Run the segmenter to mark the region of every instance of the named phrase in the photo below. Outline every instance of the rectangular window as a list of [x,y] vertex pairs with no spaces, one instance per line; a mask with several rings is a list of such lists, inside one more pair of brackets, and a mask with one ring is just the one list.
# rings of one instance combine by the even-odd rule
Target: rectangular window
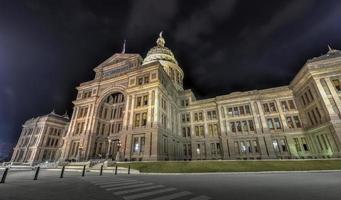
[[186,137],[186,128],[184,126],[182,129],[182,136],[185,137]]
[[136,113],[138,114],[135,114],[135,121],[134,125],[135,127],[139,127],[140,125],[140,113]]
[[302,127],[301,124],[300,120],[298,116],[293,116],[295,122],[296,128],[301,128]]
[[203,121],[203,113],[201,112],[199,112],[199,121]]
[[233,116],[233,112],[232,108],[228,108],[228,116]]
[[138,140],[138,137],[134,137],[133,142],[133,152],[139,152],[140,148]]
[[290,110],[291,109],[292,110],[296,109],[295,105],[293,100],[288,100]]
[[274,150],[276,151],[274,152],[278,152],[276,153],[280,152],[278,143],[276,139],[275,138],[272,142]]
[[282,110],[284,111],[288,111],[289,109],[289,108],[286,101],[281,101]]
[[241,122],[239,121],[236,122],[237,130],[238,132],[242,132],[242,129]]
[[254,152],[257,153],[259,153],[258,144],[256,140],[253,140],[252,143]]
[[236,129],[235,122],[230,122],[230,125],[231,131],[235,133],[236,131]]
[[315,99],[314,98],[310,89],[308,89],[309,96],[311,100],[311,101]]
[[337,92],[341,92],[341,85],[339,80],[338,79],[334,79],[333,81],[332,79],[332,82]]
[[274,102],[270,102],[272,103],[269,103],[271,113],[272,112],[277,112],[277,109]]
[[195,133],[198,138],[200,136],[199,127],[200,126],[195,126]]
[[300,152],[301,150],[301,148],[298,138],[294,138],[294,141],[297,152]]
[[244,132],[248,132],[249,130],[248,131],[248,126],[247,121],[242,121],[242,128]]
[[269,129],[274,130],[274,127],[272,119],[267,119],[267,124]]
[[202,137],[204,137],[205,133],[204,127],[202,124],[200,127],[199,125],[200,135]]
[[142,103],[142,97],[137,97],[136,100],[136,107],[141,107]]
[[263,108],[265,113],[269,113],[270,111],[268,104],[263,104]]
[[245,113],[247,114],[251,114],[250,107],[249,105],[245,105]]
[[290,129],[295,128],[294,124],[291,117],[289,116],[287,117],[286,118],[287,124]]
[[142,126],[146,126],[147,124],[147,112],[143,112],[145,113],[142,113]]
[[239,107],[240,115],[244,115],[245,113],[244,107],[242,106]]
[[304,106],[306,105],[306,102],[302,94],[301,99],[301,100]]
[[302,137],[301,140],[304,152],[305,151],[309,151],[308,145],[305,137]]
[[274,122],[276,130],[277,129],[281,129],[281,124],[279,118],[274,118]]
[[144,152],[145,144],[145,137],[141,137],[140,140],[140,144],[141,142],[140,147],[140,152]]
[[139,77],[141,78],[138,78],[138,85],[143,85],[143,77]]
[[233,115],[235,116],[239,116],[239,112],[238,107],[234,107],[233,110]]
[[148,95],[144,95],[143,98],[143,105],[146,106],[148,105]]
[[250,131],[254,131],[255,129],[254,130],[254,125],[253,120],[248,120],[249,128]]
[[194,121],[197,122],[198,120],[198,113],[194,113]]
[[280,143],[281,151],[283,152],[287,152],[287,148],[286,141],[284,139],[280,139]]

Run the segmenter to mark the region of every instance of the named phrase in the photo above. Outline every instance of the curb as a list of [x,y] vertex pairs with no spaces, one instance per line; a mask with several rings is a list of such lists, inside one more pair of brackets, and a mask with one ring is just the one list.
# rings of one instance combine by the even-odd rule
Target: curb
[[268,171],[250,172],[212,172],[194,173],[152,173],[140,172],[141,175],[224,175],[222,174],[230,175],[234,175],[253,174],[279,174],[298,173],[330,173],[341,172],[341,170],[311,170],[307,171]]

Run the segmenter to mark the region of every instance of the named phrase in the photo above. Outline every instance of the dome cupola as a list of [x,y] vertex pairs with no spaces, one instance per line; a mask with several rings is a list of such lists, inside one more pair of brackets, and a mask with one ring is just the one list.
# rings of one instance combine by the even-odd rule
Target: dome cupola
[[165,40],[162,35],[162,32],[160,32],[159,36],[156,42],[157,45],[153,47],[148,51],[147,55],[144,59],[143,61],[143,65],[154,62],[159,62],[174,84],[175,87],[179,90],[183,90],[183,79],[184,75],[182,70],[179,66],[177,60],[176,60],[174,55],[170,49],[166,47],[165,46]]

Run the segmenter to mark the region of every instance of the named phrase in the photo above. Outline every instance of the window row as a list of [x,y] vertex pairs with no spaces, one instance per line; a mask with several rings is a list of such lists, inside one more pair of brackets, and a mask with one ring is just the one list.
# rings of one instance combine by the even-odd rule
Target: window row
[[244,154],[255,153],[259,153],[259,146],[257,140],[248,140],[244,141],[235,141],[234,144],[234,150],[236,154]]
[[77,122],[76,125],[75,130],[73,135],[77,135],[83,133],[85,122]]
[[134,120],[134,127],[143,127],[147,125],[147,112],[143,112],[141,113],[135,113]]
[[298,116],[286,116],[286,121],[289,129],[299,128],[303,128],[302,127],[300,120]]
[[149,82],[149,74],[147,75],[145,75],[137,78],[137,84],[140,85],[148,84]]
[[310,88],[308,88],[303,94],[302,96],[301,94],[301,100],[304,106],[308,105],[314,100],[314,96],[313,95]]
[[301,137],[300,139],[302,140],[300,142],[299,138],[293,138],[294,140],[296,151],[299,152],[305,151],[305,152],[309,151],[309,147],[305,137]]
[[284,153],[288,152],[288,149],[286,140],[283,138],[279,139],[274,139],[273,138],[272,143],[275,153]]
[[137,137],[139,136],[134,136],[133,139],[133,144],[132,148],[133,146],[132,151],[134,153],[143,153],[145,149],[145,137],[143,136]]
[[62,130],[63,129],[59,129],[50,127],[49,130],[49,135],[60,136],[61,136]]
[[319,149],[322,151],[330,149],[331,145],[328,137],[327,134],[321,134],[316,136],[319,146]]
[[146,106],[148,105],[148,95],[142,95],[144,96],[140,96],[136,97],[136,108]]
[[282,110],[285,112],[291,110],[295,110],[296,108],[296,107],[293,100],[290,99],[290,100],[281,101],[280,103],[281,103]]
[[270,130],[275,130],[282,129],[282,126],[279,118],[277,117],[273,118],[267,118],[267,125]]
[[322,123],[322,117],[320,112],[318,108],[319,107],[316,107],[308,111],[307,112],[307,113],[310,123],[312,126]]
[[250,105],[243,105],[241,106],[229,107],[227,108],[228,114],[228,116],[233,117],[241,116],[246,115],[250,115],[251,113]]
[[264,113],[274,113],[278,112],[276,105],[276,103],[274,102],[269,102],[267,103],[263,103],[263,109]]
[[230,122],[230,128],[233,133],[239,132],[241,133],[246,132],[244,133],[249,132],[254,132],[255,130],[254,124],[253,120],[242,120],[244,121],[240,121]]
[[84,107],[80,107],[78,111],[77,118],[82,118],[86,117],[86,116],[88,112],[88,106]]
[[59,139],[55,138],[50,138],[50,136],[47,140],[46,145],[46,147],[57,147],[58,145]]
[[[115,107],[111,109],[109,108],[104,108],[103,105],[100,109],[99,113],[99,117],[103,119],[112,119],[110,120],[117,119],[121,119],[123,116],[123,106],[117,107]],[[109,110],[109,114],[108,112]]]

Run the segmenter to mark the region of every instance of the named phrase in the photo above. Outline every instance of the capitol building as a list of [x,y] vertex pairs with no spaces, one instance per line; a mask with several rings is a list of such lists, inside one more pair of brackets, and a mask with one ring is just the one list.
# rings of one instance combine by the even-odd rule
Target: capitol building
[[23,124],[23,129],[12,156],[12,162],[38,163],[48,161],[87,161],[93,159],[102,159],[122,161],[191,160],[211,160],[215,159],[234,160],[278,159],[331,158],[341,157],[341,51],[330,48],[326,54],[308,60],[297,74],[287,86],[243,92],[236,92],[207,99],[197,99],[191,90],[183,87],[184,72],[170,49],[165,46],[165,40],[161,33],[156,42],[156,46],[152,47],[144,58],[137,54],[125,53],[125,49],[120,53],[116,53],[93,69],[95,73],[94,79],[80,84],[77,88],[78,94],[73,102],[74,106],[72,116],[60,115],[53,112],[46,115],[30,119]]

